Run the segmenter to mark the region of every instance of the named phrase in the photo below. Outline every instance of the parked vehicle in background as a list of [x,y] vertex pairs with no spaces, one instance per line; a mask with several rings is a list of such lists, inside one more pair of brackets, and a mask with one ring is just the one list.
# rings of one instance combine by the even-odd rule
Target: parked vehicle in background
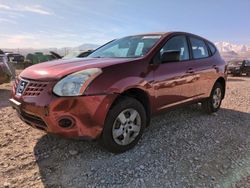
[[230,61],[228,64],[228,74],[232,74],[234,76],[242,76],[240,75],[245,74],[249,76],[250,76],[250,61],[248,60],[244,60],[238,61],[238,60],[236,61]]
[[25,60],[24,56],[17,53],[8,52],[4,52],[4,51],[0,49],[0,55],[4,56],[5,57],[6,63],[9,68],[8,68],[10,71],[13,79],[14,77],[15,79],[15,69],[23,69],[21,68],[26,67],[25,64]]
[[31,62],[32,64],[36,64],[44,62],[53,60],[58,59],[55,55],[50,53],[51,54],[44,54],[41,52],[36,52],[32,54],[31,53],[27,54],[26,59],[27,60]]
[[32,64],[36,64],[44,62],[49,61],[60,59],[66,59],[81,58],[86,57],[94,51],[92,50],[86,50],[84,51],[73,51],[69,53],[65,56],[62,56],[55,52],[51,51],[50,50],[50,54],[44,54],[41,52],[37,52],[33,54],[29,54],[26,56],[26,60],[30,61]]
[[53,59],[60,59],[64,56],[62,56],[57,53],[53,51],[50,51],[50,53],[53,57]]
[[243,69],[243,73],[246,73],[247,76],[250,76],[250,60],[249,60],[247,61],[246,61],[244,66]]
[[55,59],[69,59],[78,58],[82,58],[86,57],[91,54],[94,50],[76,50],[78,51],[73,51],[64,56],[60,56],[60,55],[54,52],[49,52],[52,54],[57,58]]
[[11,81],[10,80],[15,78],[15,70],[14,70],[12,65],[9,62],[8,64],[8,59],[6,55],[4,54],[0,54],[0,84],[6,83]]
[[11,104],[17,111],[22,120],[33,127],[52,133],[68,137],[82,137],[88,139],[98,139],[103,146],[108,150],[116,153],[123,152],[133,147],[140,139],[146,126],[150,123],[151,116],[167,109],[187,104],[201,102],[204,110],[209,113],[217,112],[225,95],[226,83],[226,64],[213,43],[196,35],[182,32],[171,32],[167,33],[155,33],[130,36],[115,40],[97,49],[86,58],[62,59],[57,61],[38,64],[25,69],[17,79],[12,91]]
[[25,59],[24,56],[21,55],[16,53],[5,53],[6,57],[7,55],[8,61],[8,62],[13,63],[23,63]]
[[92,53],[94,51],[92,50],[89,50],[85,51],[73,51],[68,54],[61,59],[67,59],[78,58],[82,58],[86,57]]

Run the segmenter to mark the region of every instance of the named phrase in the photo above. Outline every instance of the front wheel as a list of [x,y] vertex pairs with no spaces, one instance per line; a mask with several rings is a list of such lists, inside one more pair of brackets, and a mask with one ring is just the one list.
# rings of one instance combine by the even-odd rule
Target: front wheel
[[221,105],[222,100],[223,96],[223,88],[221,84],[217,82],[214,86],[211,93],[209,98],[208,98],[204,101],[202,102],[202,106],[204,110],[208,113],[213,113],[218,111]]
[[128,97],[124,97],[118,100],[113,106],[110,110],[106,118],[105,123],[102,134],[100,140],[100,144],[109,151],[115,153],[121,153],[126,151],[134,147],[141,137],[147,122],[146,114],[145,110],[143,106],[140,102],[133,98]]

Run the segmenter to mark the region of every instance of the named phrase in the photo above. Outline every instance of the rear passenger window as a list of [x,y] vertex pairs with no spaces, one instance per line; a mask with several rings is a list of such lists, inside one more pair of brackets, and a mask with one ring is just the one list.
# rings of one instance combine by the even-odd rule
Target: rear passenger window
[[205,58],[209,56],[207,47],[204,41],[203,40],[191,37],[190,36],[191,47],[192,45],[193,58],[196,59]]
[[207,43],[209,47],[212,54],[212,55],[215,54],[216,50],[215,46],[212,44],[208,42],[209,43]]

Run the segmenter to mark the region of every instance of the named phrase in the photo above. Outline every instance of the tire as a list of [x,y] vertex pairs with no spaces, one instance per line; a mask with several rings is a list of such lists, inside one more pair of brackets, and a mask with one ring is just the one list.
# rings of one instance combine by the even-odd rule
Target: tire
[[141,137],[144,129],[147,123],[146,112],[143,106],[140,102],[133,98],[127,97],[123,97],[120,99],[118,99],[109,111],[107,116],[105,122],[102,134],[99,140],[99,142],[104,148],[113,153],[121,153],[126,151],[134,147],[137,143]]
[[[208,98],[202,102],[202,107],[206,113],[210,114],[218,111],[220,108],[222,100],[222,98],[224,90],[222,86],[219,82],[216,82],[214,85],[209,98]],[[217,96],[218,97],[216,100],[215,96],[216,94],[220,89],[220,96],[221,97]]]

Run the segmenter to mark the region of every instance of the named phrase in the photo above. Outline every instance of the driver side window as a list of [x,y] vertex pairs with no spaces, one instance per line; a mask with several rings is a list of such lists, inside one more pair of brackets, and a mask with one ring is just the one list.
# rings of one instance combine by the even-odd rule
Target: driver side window
[[177,36],[173,37],[166,42],[166,43],[160,51],[160,53],[161,55],[166,52],[175,52],[179,54],[179,61],[189,60],[189,53],[187,41],[185,36],[181,35],[182,36]]

